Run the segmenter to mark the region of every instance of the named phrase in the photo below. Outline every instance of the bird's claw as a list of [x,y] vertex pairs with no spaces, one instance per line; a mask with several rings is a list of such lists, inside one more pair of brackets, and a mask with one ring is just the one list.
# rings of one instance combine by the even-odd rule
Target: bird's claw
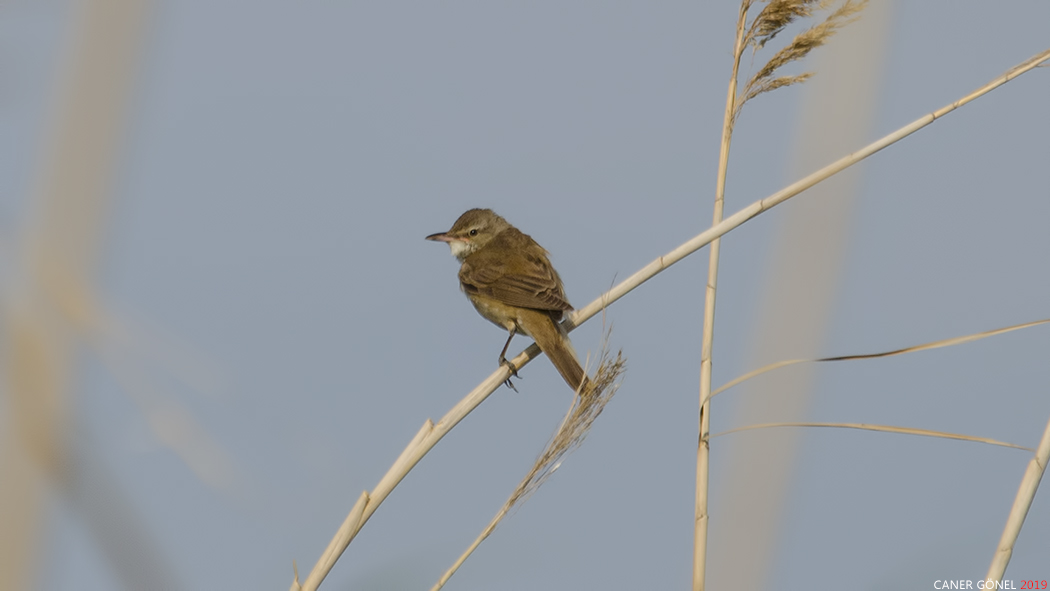
[[498,363],[502,366],[506,366],[510,371],[512,376],[516,378],[520,378],[520,376],[518,375],[516,366],[509,360],[501,356]]
[[[502,366],[506,366],[510,371],[512,376],[516,378],[520,378],[520,376],[518,375],[516,366],[504,357],[501,356],[498,363]],[[516,388],[509,377],[504,383],[505,385],[517,393],[518,392]]]

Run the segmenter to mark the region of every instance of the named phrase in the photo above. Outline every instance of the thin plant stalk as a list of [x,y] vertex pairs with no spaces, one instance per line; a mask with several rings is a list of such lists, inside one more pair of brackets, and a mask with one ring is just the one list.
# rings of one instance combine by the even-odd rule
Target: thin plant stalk
[[[563,324],[570,331],[648,280],[699,249],[764,212],[911,134],[964,105],[1050,60],[1050,48],[1039,53],[966,96],[918,119],[882,138],[834,162],[765,198],[751,204],[653,261],[587,305],[573,313]],[[341,527],[325,552],[332,554],[332,559],[318,562],[308,579],[320,583],[336,560],[391,491],[443,436],[511,376],[509,370],[502,365],[458,403],[436,424],[428,420],[373,490],[359,498],[358,505],[364,505],[360,516],[346,527]],[[532,344],[511,361],[519,369],[540,354],[539,346]],[[316,584],[310,587],[295,580],[291,589],[317,589]],[[356,504],[347,519],[348,523],[358,509]]]
[[[708,509],[709,463],[710,445],[707,437],[710,427],[710,401],[712,370],[712,353],[718,269],[720,253],[720,238],[715,238],[710,244],[708,276],[706,285],[701,354],[699,398],[699,432],[697,454],[694,526],[693,590],[703,591],[706,571],[707,539],[709,520]],[[728,87],[716,183],[716,187],[712,226],[718,225],[723,220],[725,186],[732,135],[737,108],[737,82],[741,58],[746,48],[745,37],[748,3],[741,3],[737,25],[732,70]]]
[[994,555],[985,579],[997,581],[1001,580],[1012,556],[1013,549],[1044,473],[1050,460],[1050,421],[1048,421],[1040,442],[1034,454],[1027,467],[1007,520],[997,549]]
[[746,381],[770,371],[797,364],[863,360],[889,357],[941,348],[963,344],[998,335],[1050,323],[1049,318],[965,335],[892,350],[873,353],[856,354],[810,359],[797,359],[783,360],[769,364],[735,378],[713,392],[711,398]]
[[745,431],[774,428],[794,427],[850,429],[938,438],[973,442],[1028,451],[1035,451],[1020,445],[993,439],[962,434],[924,429],[886,425],[859,423],[827,422],[776,422],[772,423],[754,424],[727,430],[710,436],[714,438]]

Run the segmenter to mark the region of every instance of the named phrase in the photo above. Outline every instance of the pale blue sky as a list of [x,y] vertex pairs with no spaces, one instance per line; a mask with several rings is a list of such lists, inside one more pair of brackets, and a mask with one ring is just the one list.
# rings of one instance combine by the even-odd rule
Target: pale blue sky
[[[470,207],[491,207],[547,247],[577,307],[709,225],[735,2],[517,2],[251,3],[186,1],[153,4],[128,116],[99,286],[106,302],[149,338],[171,343],[214,377],[205,392],[155,364],[143,364],[166,397],[191,412],[225,450],[240,475],[232,492],[207,486],[151,434],[141,414],[102,365],[87,355],[78,374],[72,442],[96,448],[102,463],[85,470],[106,471],[184,589],[287,589],[294,559],[305,574],[362,490],[371,489],[427,417],[436,419],[492,371],[505,335],[480,318],[457,290],[455,262],[444,247],[423,241]],[[1050,71],[1025,75],[866,163],[826,354],[885,350],[1050,316],[1050,180]],[[625,384],[583,445],[540,492],[503,524],[454,578],[448,589],[685,589],[690,579],[701,301],[707,256],[704,250],[611,307],[613,341],[630,359]],[[776,588],[932,588],[933,580],[984,575],[1028,454],[967,443],[825,429],[807,434],[772,575]],[[516,393],[500,390],[441,442],[380,508],[329,577],[324,589],[427,589],[492,517],[552,433],[570,400],[562,380],[543,358],[525,369]],[[968,433],[1034,446],[1050,414],[1050,330],[1044,327],[921,355],[819,368],[812,419],[895,424]],[[1050,4],[1042,0],[991,2],[896,1],[890,47],[871,140],[959,97],[1047,46]],[[76,28],[76,2],[15,0],[0,10],[0,224],[7,245],[18,238],[70,34]],[[716,384],[749,370],[748,343],[771,240],[783,212],[775,210],[731,234],[723,243]],[[788,89],[752,102],[737,129],[726,209],[729,213],[789,183],[790,149],[801,90]],[[55,497],[41,589],[89,591],[117,586],[79,508]],[[1008,574],[1017,579],[1050,579],[1050,506],[1045,489],[1035,500]],[[596,350],[601,328],[594,321],[572,335],[579,353]],[[715,400],[714,431],[731,427],[732,393]],[[717,495],[712,505],[712,544],[720,529]],[[725,469],[716,441],[712,482]]]

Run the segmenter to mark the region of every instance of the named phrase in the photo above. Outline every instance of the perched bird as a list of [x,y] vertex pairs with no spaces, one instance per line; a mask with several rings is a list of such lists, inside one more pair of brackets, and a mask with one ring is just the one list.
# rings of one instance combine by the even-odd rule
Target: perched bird
[[565,311],[573,310],[564,293],[562,281],[548,259],[548,252],[530,237],[520,231],[490,209],[471,209],[460,216],[448,231],[427,236],[427,240],[447,242],[453,255],[462,263],[458,276],[462,290],[480,314],[485,318],[508,331],[509,335],[499,357],[499,364],[508,366],[516,376],[516,368],[504,357],[514,334],[521,333],[533,338],[571,388],[578,393],[588,380],[565,331],[559,323]]

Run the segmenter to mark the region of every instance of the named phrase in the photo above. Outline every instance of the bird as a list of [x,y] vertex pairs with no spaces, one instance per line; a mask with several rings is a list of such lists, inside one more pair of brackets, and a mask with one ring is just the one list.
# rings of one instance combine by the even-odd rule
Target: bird
[[560,323],[565,313],[573,309],[567,300],[561,278],[549,260],[547,251],[529,236],[490,209],[473,208],[463,213],[448,231],[427,235],[426,240],[448,243],[452,255],[462,263],[458,275],[461,289],[481,316],[508,332],[508,338],[499,356],[499,365],[506,365],[516,377],[518,369],[504,356],[515,334],[523,334],[532,338],[551,361],[566,383],[576,392],[583,392],[589,380],[578,359],[566,332]]

